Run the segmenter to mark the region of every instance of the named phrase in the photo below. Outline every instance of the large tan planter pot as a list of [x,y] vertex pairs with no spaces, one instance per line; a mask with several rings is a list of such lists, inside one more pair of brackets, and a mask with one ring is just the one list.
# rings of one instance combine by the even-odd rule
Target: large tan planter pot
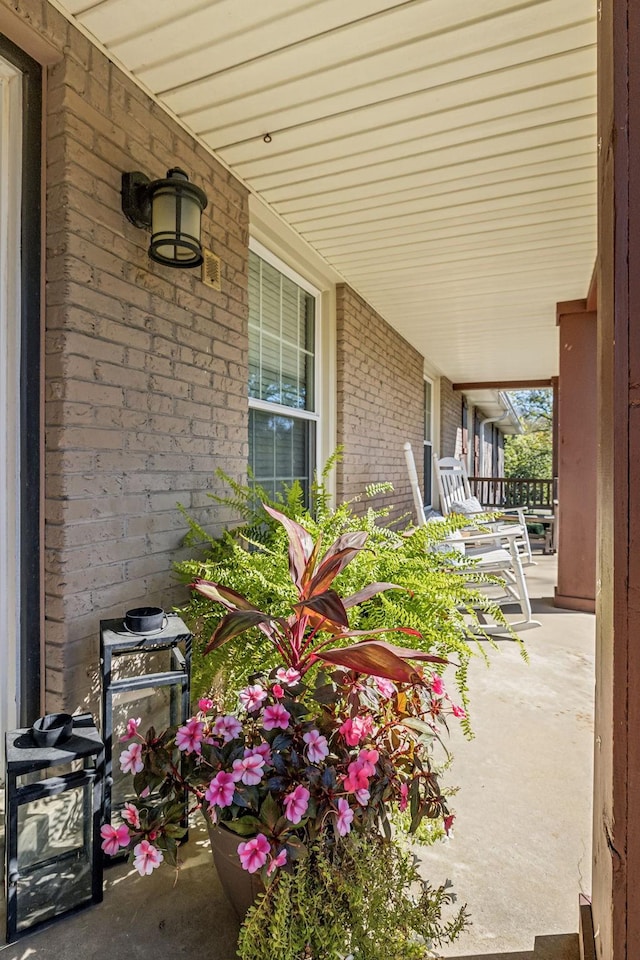
[[259,874],[251,874],[242,868],[237,851],[238,845],[248,838],[239,836],[221,825],[213,825],[207,820],[207,827],[210,839],[214,863],[223,889],[238,918],[242,921],[259,893],[265,890]]

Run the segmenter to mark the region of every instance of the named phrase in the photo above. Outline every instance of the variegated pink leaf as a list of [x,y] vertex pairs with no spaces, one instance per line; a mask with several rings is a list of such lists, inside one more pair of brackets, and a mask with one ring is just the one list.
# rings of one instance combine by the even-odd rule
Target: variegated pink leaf
[[311,613],[318,615],[313,622],[327,621],[327,626],[334,624],[341,628],[348,627],[348,617],[342,601],[338,594],[333,590],[329,590],[294,605],[294,609],[301,614]]
[[218,648],[228,641],[245,632],[252,627],[268,628],[273,619],[261,611],[254,610],[236,610],[227,614],[221,619],[213,633],[204,651],[205,655]]
[[382,592],[392,589],[403,590],[407,589],[394,583],[376,582],[370,584],[346,598],[343,598],[343,604],[347,610],[365,601]]
[[363,642],[347,647],[318,652],[315,656],[322,661],[345,667],[356,672],[380,677],[392,680],[398,683],[417,683],[422,681],[422,675],[420,670],[397,655],[378,641],[373,640]]
[[215,582],[207,581],[201,578],[197,578],[190,584],[190,588],[198,592],[203,596],[212,601],[220,603],[229,610],[241,609],[250,610],[256,610],[255,606],[249,602],[246,598],[232,589]]
[[279,511],[263,503],[263,507],[267,513],[283,525],[287,533],[289,541],[289,568],[292,579],[298,589],[300,589],[307,564],[312,554],[314,545],[312,537],[302,526]]

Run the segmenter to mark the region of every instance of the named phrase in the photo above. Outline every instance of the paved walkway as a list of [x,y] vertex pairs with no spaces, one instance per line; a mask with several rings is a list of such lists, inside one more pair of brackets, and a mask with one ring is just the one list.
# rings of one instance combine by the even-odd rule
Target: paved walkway
[[568,960],[577,959],[578,894],[590,892],[595,617],[558,609],[552,605],[556,558],[537,557],[537,565],[526,570],[534,614],[543,626],[522,633],[530,663],[524,663],[514,642],[501,641],[499,652],[490,653],[491,667],[475,662],[469,680],[474,741],[452,738],[453,765],[450,780],[461,787],[452,804],[457,813],[453,840],[426,853],[425,872],[435,879],[451,878],[461,902],[467,902],[474,922],[455,947],[448,948],[445,956],[469,959],[488,955],[505,960]]
[[[590,849],[594,617],[556,610],[551,603],[555,573],[554,558],[543,558],[527,574],[536,614],[543,626],[524,634],[531,662],[524,664],[513,641],[502,641],[488,670],[479,659],[470,673],[470,690],[476,738],[470,743],[456,736],[452,745],[455,758],[450,780],[462,788],[454,803],[457,815],[454,840],[428,851],[424,869],[436,881],[451,877],[461,901],[467,901],[474,924],[448,956],[468,960],[576,960],[578,892],[589,892]],[[234,959],[237,923],[221,892],[204,833],[193,830],[177,887],[170,870],[159,871],[150,878],[141,878],[125,864],[110,868],[106,873],[105,902],[13,945],[0,946],[0,960],[147,960],[152,957]]]

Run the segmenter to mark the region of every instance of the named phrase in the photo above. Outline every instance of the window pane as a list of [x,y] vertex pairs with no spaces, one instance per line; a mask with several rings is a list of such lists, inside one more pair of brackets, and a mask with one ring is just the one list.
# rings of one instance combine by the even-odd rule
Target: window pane
[[432,384],[426,380],[424,382],[424,412],[425,416],[424,425],[424,441],[432,441]]
[[249,302],[249,396],[297,409],[315,410],[315,402],[313,378],[315,359],[315,298],[254,253],[250,253],[248,297]]
[[300,406],[304,409],[313,411],[315,408],[315,364],[313,356],[307,353],[300,353]]
[[262,338],[262,351],[261,384],[260,398],[275,403],[281,403],[280,378],[280,341],[274,337],[265,333]]
[[261,299],[261,323],[264,330],[280,336],[281,303],[280,276],[279,272],[262,260]]
[[259,328],[260,322],[260,262],[259,258],[250,252],[249,259],[248,293],[249,305],[249,323]]
[[283,276],[282,279],[282,337],[290,343],[297,346],[299,342],[299,296],[300,288],[288,278]]
[[290,486],[295,479],[299,480],[305,493],[305,500],[308,501],[315,439],[315,426],[314,422],[252,409],[250,413],[251,466],[255,481],[270,491],[282,491],[285,484]]
[[259,332],[257,337],[249,336],[249,353],[248,357],[249,379],[249,396],[255,398],[261,397],[260,380],[260,367]]
[[304,408],[304,399],[300,386],[298,372],[298,350],[285,344],[282,345],[282,393],[280,402],[289,407]]
[[301,322],[303,326],[303,330],[301,331],[300,342],[302,346],[311,353],[315,353],[315,310],[316,302],[314,297],[307,293],[301,292]]

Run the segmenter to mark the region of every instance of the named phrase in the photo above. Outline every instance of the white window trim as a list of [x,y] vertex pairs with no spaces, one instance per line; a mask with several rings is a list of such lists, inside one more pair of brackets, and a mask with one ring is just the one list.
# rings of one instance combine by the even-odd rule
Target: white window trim
[[323,323],[322,302],[322,291],[291,268],[280,258],[254,237],[249,238],[249,249],[314,298],[315,302],[314,346],[314,410],[306,410],[249,397],[249,408],[273,413],[297,419],[316,422],[314,453],[315,470],[322,467],[323,435],[323,419],[319,413],[323,408],[324,401],[323,392],[323,378],[321,374],[323,367],[323,344],[322,327]]
[[4,173],[0,186],[0,354],[2,365],[0,376],[0,541],[2,548],[0,557],[0,759],[3,754],[4,732],[17,726],[19,711],[18,692],[20,688],[19,648],[20,592],[18,588],[20,555],[19,521],[20,513],[19,450],[20,397],[19,392],[21,291],[20,273],[21,219],[20,215],[22,167],[22,72],[0,58],[0,95],[2,99],[0,138],[0,168]]
[[[317,290],[321,291],[321,304],[320,344],[317,376],[317,410],[319,414],[318,437],[319,452],[318,467],[322,467],[335,452],[337,444],[337,352],[336,285],[346,280],[327,261],[255,194],[249,194],[249,205],[251,246],[256,243],[255,252],[260,253],[259,245],[265,251],[278,256],[283,263],[295,271]],[[337,470],[332,470],[327,478],[327,491],[335,503],[337,483]]]
[[282,415],[286,413],[287,416],[292,415],[297,419],[301,419],[312,420],[318,422],[320,421],[320,415],[314,412],[300,409],[301,408],[290,407],[272,402],[263,400],[256,398],[249,398],[249,404],[251,408],[275,414]]

